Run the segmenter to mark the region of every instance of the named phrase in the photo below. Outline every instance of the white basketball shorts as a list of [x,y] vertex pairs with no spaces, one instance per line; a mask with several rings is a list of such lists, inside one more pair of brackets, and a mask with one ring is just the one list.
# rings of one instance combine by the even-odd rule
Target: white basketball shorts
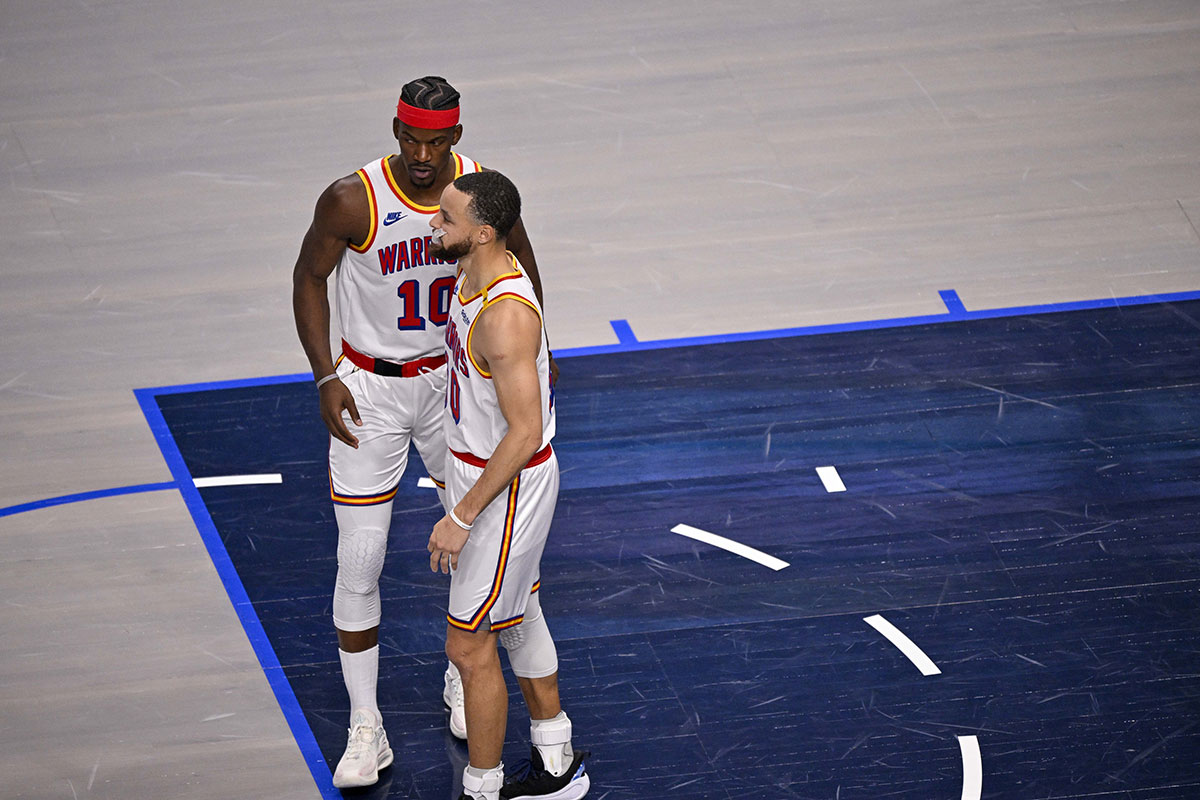
[[[540,561],[556,506],[559,486],[558,461],[548,445],[475,519],[467,542],[452,573],[448,613],[449,625],[471,632],[486,630],[499,631],[522,622],[530,594],[539,588]],[[448,454],[448,507],[453,508],[483,472],[483,462],[467,463],[461,454]]]
[[356,426],[345,411],[342,419],[349,431],[360,440],[357,450],[331,436],[329,455],[331,497],[335,503],[347,505],[369,505],[392,501],[407,464],[410,441],[415,445],[430,476],[439,486],[443,486],[447,452],[442,425],[447,369],[445,365],[411,378],[382,376],[362,369],[341,357],[335,370],[353,395],[363,426]]

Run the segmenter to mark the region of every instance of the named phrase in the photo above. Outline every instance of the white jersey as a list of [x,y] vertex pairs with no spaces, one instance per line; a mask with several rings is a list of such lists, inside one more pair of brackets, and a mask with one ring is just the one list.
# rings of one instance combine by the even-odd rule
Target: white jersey
[[[342,338],[356,351],[371,357],[402,363],[442,353],[442,328],[447,321],[455,278],[455,264],[430,257],[431,233],[429,222],[439,210],[439,205],[421,206],[406,196],[394,178],[386,156],[355,172],[366,188],[370,209],[370,229],[363,244],[349,243],[336,270],[336,302]],[[482,170],[477,162],[454,153],[450,154],[455,177]]]
[[513,255],[509,253],[512,271],[497,278],[482,291],[469,298],[461,294],[465,273],[460,275],[455,285],[445,339],[445,352],[450,366],[444,422],[448,447],[458,456],[469,455],[480,461],[490,459],[495,449],[508,430],[508,424],[501,412],[490,373],[480,368],[472,356],[470,347],[473,325],[485,308],[502,301],[524,303],[534,310],[542,321],[541,338],[536,364],[541,391],[542,429],[542,451],[551,441],[555,432],[555,413],[549,367],[549,351],[542,312],[531,282]]

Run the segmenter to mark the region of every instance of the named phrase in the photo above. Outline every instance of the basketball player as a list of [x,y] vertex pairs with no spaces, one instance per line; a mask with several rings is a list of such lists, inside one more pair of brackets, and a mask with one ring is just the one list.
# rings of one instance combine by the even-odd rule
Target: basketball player
[[[443,338],[455,276],[455,264],[432,254],[429,222],[437,212],[441,192],[457,175],[480,172],[480,164],[453,151],[460,138],[459,93],[441,77],[428,76],[404,85],[391,127],[400,149],[329,185],[320,197],[295,266],[293,302],[297,330],[316,379],[322,417],[330,433],[329,466],[331,493],[338,526],[338,569],[332,605],[343,675],[349,695],[351,715],[349,743],[332,779],[336,787],[370,786],[392,759],[376,698],[380,609],[379,579],[385,555],[393,499],[406,465],[411,439],[444,501],[445,442],[441,424],[446,374]],[[450,730],[461,739],[466,736],[461,687],[455,668],[449,665],[442,694],[450,710]],[[327,280],[336,268],[336,296],[341,329],[341,354],[335,365],[330,352]],[[510,237],[511,246],[537,281],[532,250],[519,220]]]
[[[446,354],[449,364],[444,422],[450,453],[447,463],[447,513],[434,527],[428,545],[431,569],[451,572],[446,651],[463,678],[470,764],[464,769],[462,800],[536,798],[579,800],[591,785],[583,763],[587,753],[572,750],[571,722],[560,706],[556,650],[539,603],[540,561],[557,501],[560,471],[551,445],[555,424],[548,346],[540,305],[527,272],[506,246],[520,212],[520,196],[511,181],[496,172],[463,175],[443,191],[440,211],[432,220],[435,257],[458,261],[459,270],[446,331]],[[505,782],[501,757],[507,719],[507,696],[497,645],[504,644],[531,716],[531,768]]]

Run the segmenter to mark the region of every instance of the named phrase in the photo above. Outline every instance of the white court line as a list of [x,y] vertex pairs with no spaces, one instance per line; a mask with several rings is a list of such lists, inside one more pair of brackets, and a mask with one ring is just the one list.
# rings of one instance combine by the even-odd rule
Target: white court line
[[431,478],[426,476],[427,477],[421,477],[418,481],[418,488],[435,489],[437,488]]
[[981,755],[977,736],[957,736],[963,763],[963,786],[961,800],[980,800],[982,787],[982,770]]
[[789,566],[789,563],[781,560],[749,546],[715,534],[683,524],[679,524],[670,531],[723,549],[778,571]]
[[822,467],[817,467],[816,471],[828,493],[841,492],[846,491],[846,488],[835,467],[833,466],[826,466]]
[[273,474],[243,475],[235,475],[200,478],[194,478],[193,483],[198,488],[203,488],[221,486],[274,484],[282,484],[282,474]]
[[900,650],[921,672],[925,676],[929,676],[941,674],[940,670],[925,653],[902,632],[880,615],[875,615],[863,619]]

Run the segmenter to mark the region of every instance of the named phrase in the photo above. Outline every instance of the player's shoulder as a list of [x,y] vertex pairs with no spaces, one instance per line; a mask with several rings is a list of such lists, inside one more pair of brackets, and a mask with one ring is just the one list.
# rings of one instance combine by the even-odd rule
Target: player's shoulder
[[514,291],[505,291],[501,284],[489,296],[484,305],[484,313],[479,314],[479,322],[486,333],[494,334],[498,341],[503,341],[514,335],[520,335],[527,331],[538,331],[541,326],[541,313],[534,300],[524,292]]
[[493,171],[485,166],[481,163],[467,156],[456,150],[452,150],[452,157],[458,161],[457,170],[458,174],[467,174],[473,172],[488,172]]
[[357,217],[369,207],[367,188],[360,170],[335,180],[327,186],[318,199],[317,208],[319,214],[338,216],[345,214]]

